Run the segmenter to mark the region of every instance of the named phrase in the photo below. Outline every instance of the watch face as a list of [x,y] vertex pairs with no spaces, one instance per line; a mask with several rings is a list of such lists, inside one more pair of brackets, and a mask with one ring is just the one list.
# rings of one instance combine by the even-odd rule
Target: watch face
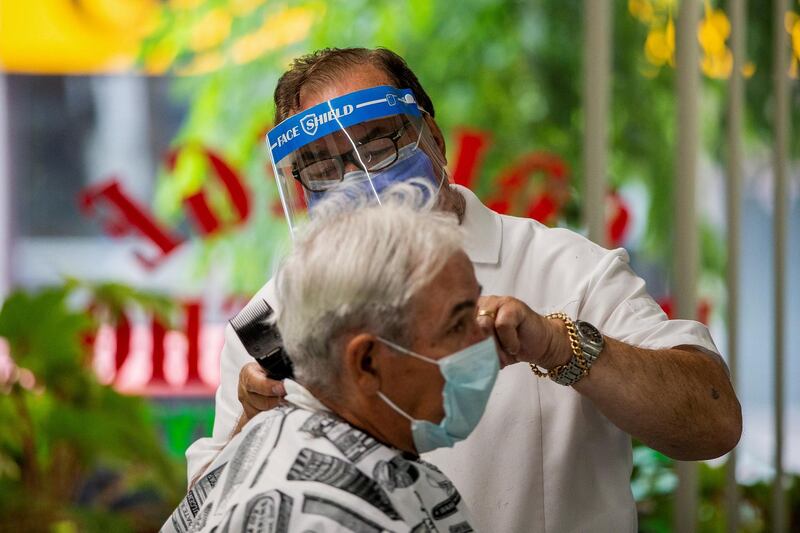
[[602,334],[592,325],[586,322],[578,321],[577,323],[577,327],[581,335],[585,338],[591,343],[596,344],[603,344],[603,339]]

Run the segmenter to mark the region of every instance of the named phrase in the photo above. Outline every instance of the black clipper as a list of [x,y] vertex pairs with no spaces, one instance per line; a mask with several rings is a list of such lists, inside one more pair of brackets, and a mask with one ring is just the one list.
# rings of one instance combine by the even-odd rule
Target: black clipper
[[237,316],[230,320],[231,325],[248,353],[253,357],[266,372],[270,379],[279,380],[293,377],[293,371],[292,364],[284,350],[281,337],[276,325],[271,319],[274,311],[265,300],[251,302]]

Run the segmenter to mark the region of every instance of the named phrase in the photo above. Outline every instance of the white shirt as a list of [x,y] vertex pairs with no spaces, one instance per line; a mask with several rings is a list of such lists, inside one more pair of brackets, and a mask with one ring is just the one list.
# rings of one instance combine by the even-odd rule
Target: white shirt
[[365,533],[446,531],[462,533],[472,532],[463,500],[451,481],[434,466],[381,443],[336,416],[299,384],[286,379],[288,405],[257,414],[220,453],[162,527],[164,533],[219,531],[300,532],[361,532]]
[[[507,366],[500,373],[483,418],[472,435],[454,448],[437,450],[425,457],[444,471],[463,495],[477,530],[505,532],[637,531],[636,509],[629,484],[632,466],[630,437],[607,420],[590,401],[571,388],[534,376],[526,364]],[[689,344],[717,354],[718,352],[705,326],[694,321],[670,320],[646,292],[644,281],[632,272],[624,249],[608,250],[567,229],[549,228],[533,220],[500,215],[486,208],[470,190],[457,187],[466,200],[466,211],[462,223],[467,235],[464,247],[475,268],[476,275],[485,295],[508,295],[520,299],[540,314],[561,311],[591,323],[606,335],[633,345],[656,350]],[[221,359],[221,383],[218,391],[213,438],[199,440],[186,451],[190,479],[226,441],[243,409],[237,399],[238,370],[251,360],[229,325]],[[274,304],[275,296],[271,281],[256,296]]]

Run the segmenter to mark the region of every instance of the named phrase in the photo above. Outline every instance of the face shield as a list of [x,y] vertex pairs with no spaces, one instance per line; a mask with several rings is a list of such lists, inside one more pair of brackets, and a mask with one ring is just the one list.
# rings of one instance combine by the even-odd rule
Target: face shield
[[313,215],[314,206],[328,194],[345,189],[373,196],[379,203],[381,192],[394,183],[421,179],[430,183],[432,191],[438,191],[446,179],[445,162],[411,90],[380,86],[355,92],[324,102],[284,120],[267,134],[267,142],[282,204],[292,233],[306,213]]

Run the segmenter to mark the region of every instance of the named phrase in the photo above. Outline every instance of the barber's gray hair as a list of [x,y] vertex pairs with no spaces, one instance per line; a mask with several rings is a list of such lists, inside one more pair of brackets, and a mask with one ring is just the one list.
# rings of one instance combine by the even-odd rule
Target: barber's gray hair
[[433,208],[435,195],[429,186],[416,183],[395,185],[381,196],[381,205],[376,205],[374,198],[353,191],[331,194],[313,210],[313,219],[296,234],[293,249],[281,264],[276,279],[277,296],[280,303],[277,321],[287,352],[294,365],[295,377],[299,382],[335,396],[341,364],[341,345],[338,341],[343,334],[364,331],[407,345],[413,338],[409,329],[408,305],[414,295],[437,275],[452,255],[462,249],[463,234],[453,214]]

